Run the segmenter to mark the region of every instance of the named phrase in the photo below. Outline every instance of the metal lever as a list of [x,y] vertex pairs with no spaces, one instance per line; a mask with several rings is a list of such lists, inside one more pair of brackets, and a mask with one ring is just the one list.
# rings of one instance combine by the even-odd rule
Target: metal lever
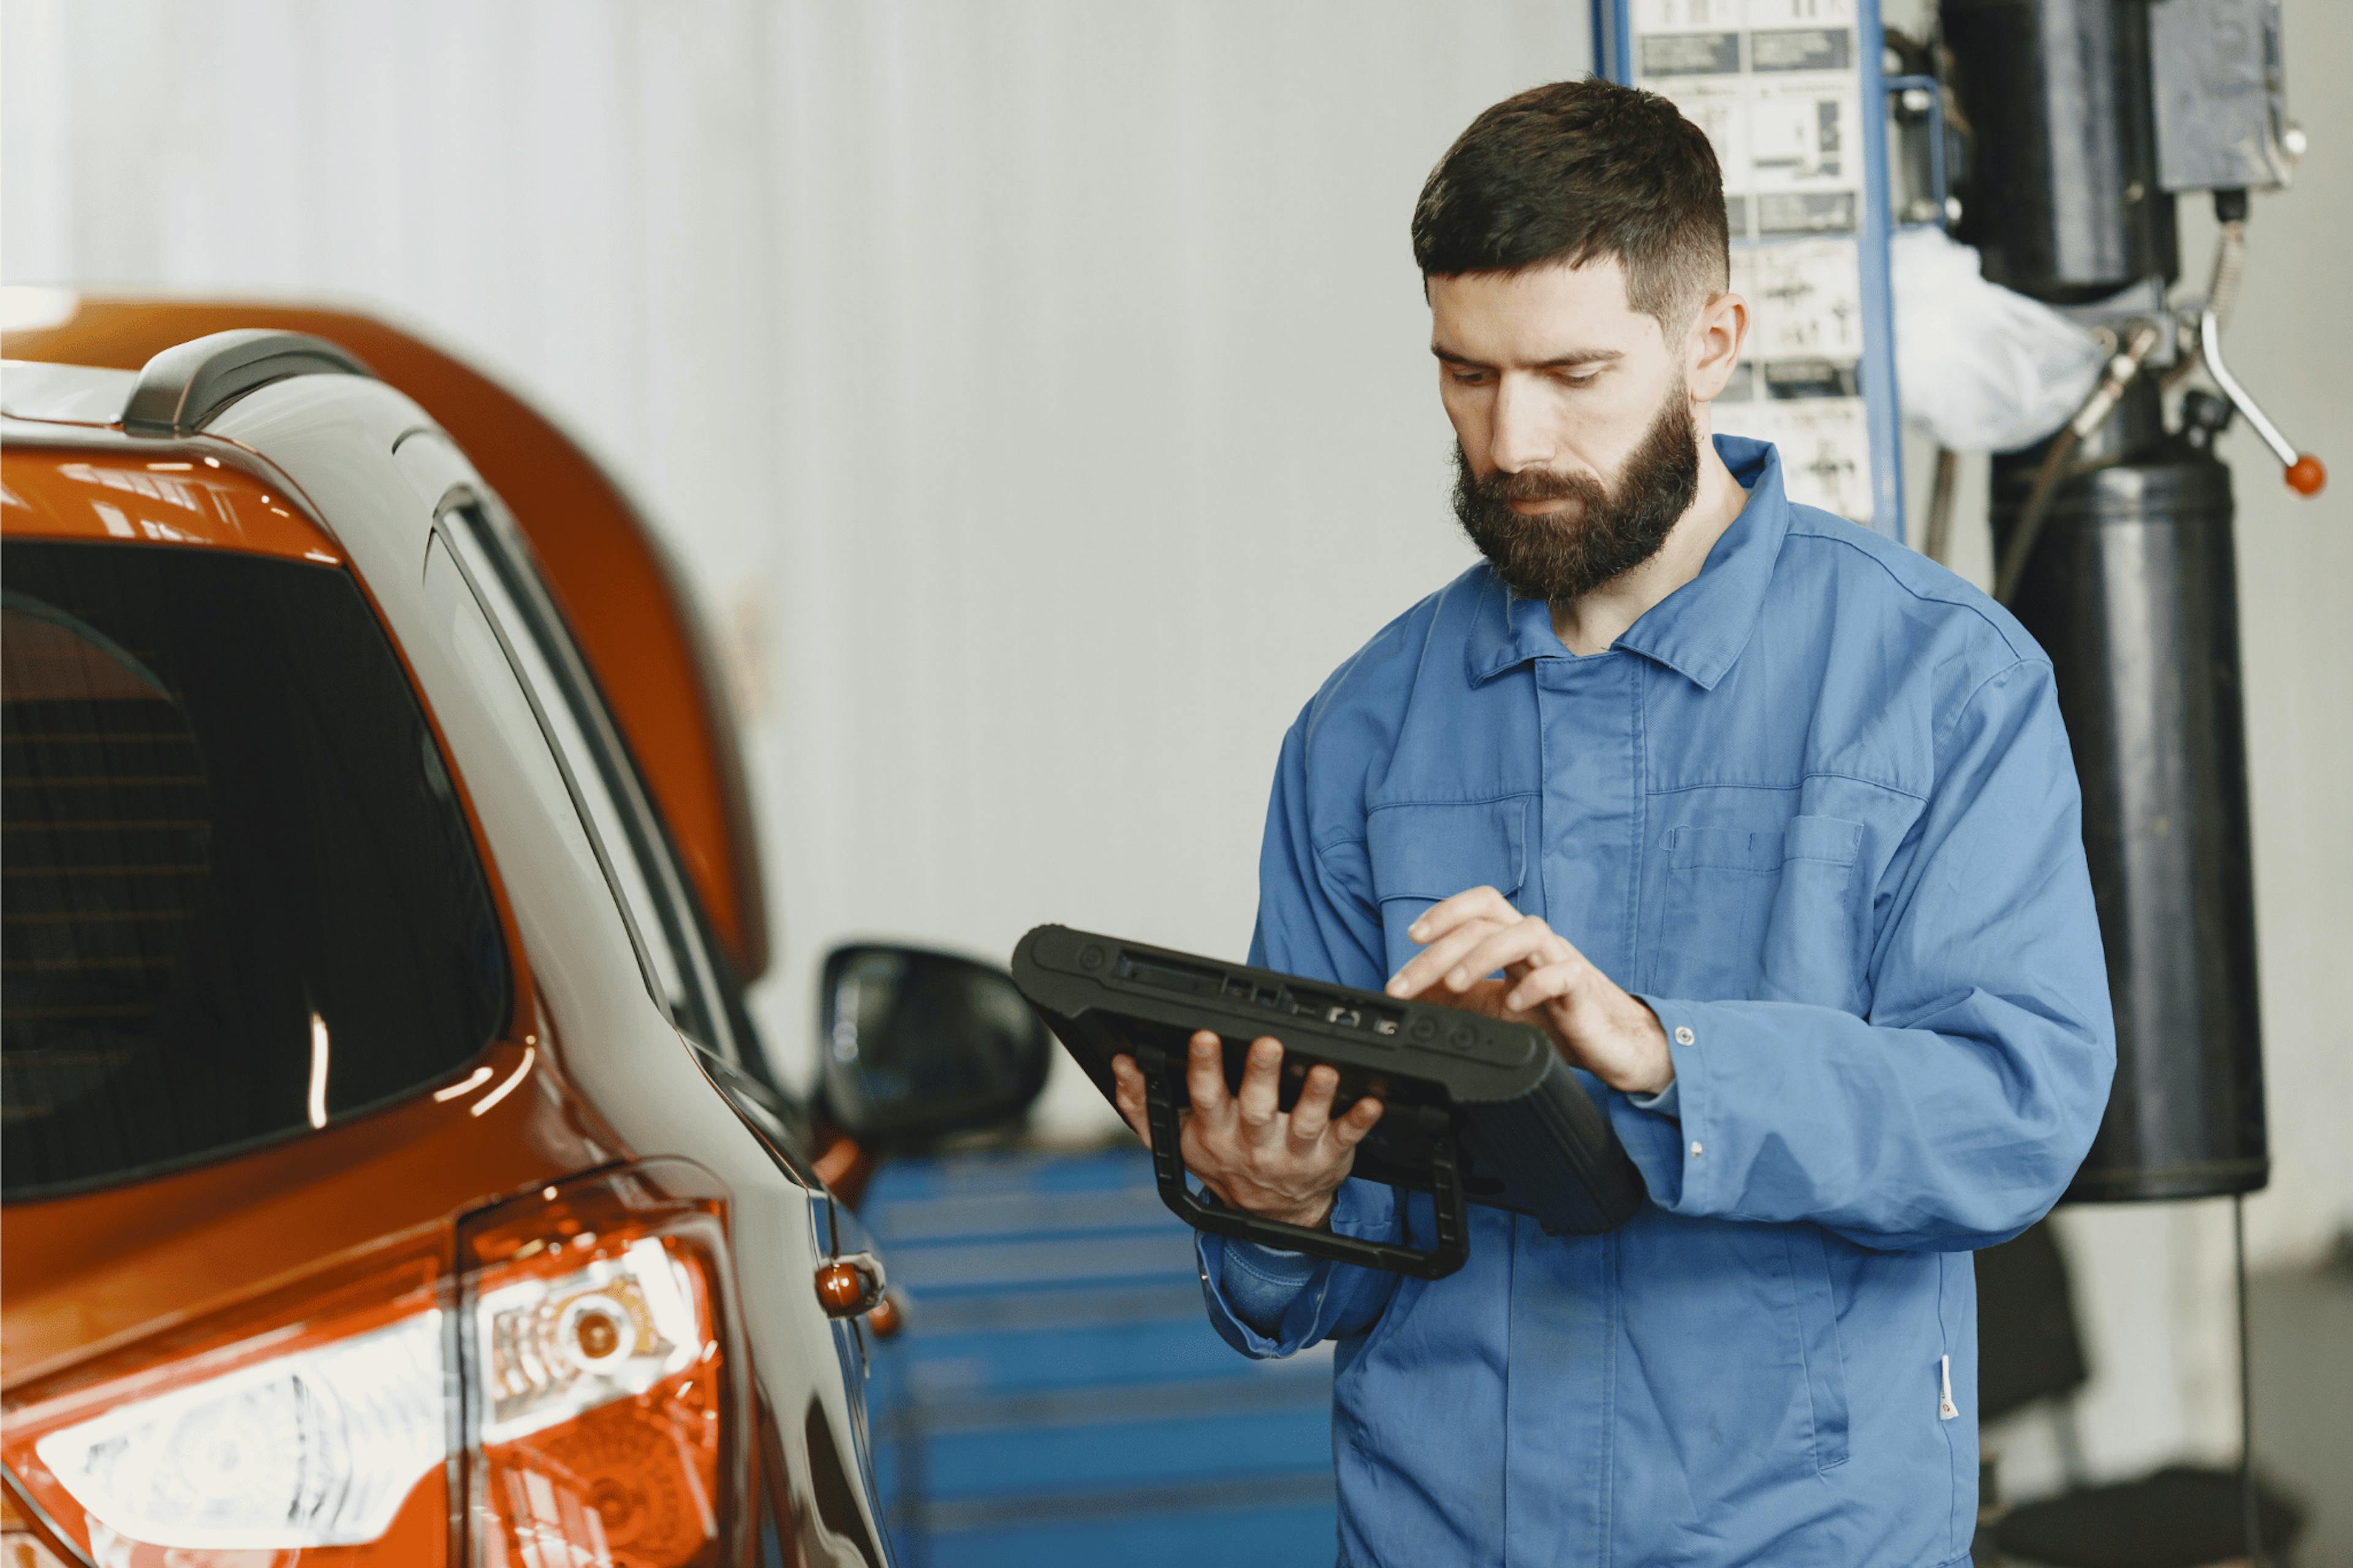
[[2317,494],[2326,485],[2327,472],[2322,461],[2311,454],[2299,454],[2264,414],[2227,367],[2221,354],[2221,325],[2212,309],[2200,312],[2199,326],[2200,351],[2208,372],[2221,390],[2284,466],[2285,481],[2289,488],[2306,497]]

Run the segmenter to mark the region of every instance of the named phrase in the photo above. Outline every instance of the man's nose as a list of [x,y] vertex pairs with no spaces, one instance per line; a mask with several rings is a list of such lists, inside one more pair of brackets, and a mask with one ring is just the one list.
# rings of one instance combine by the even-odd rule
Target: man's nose
[[1505,374],[1497,388],[1489,455],[1494,468],[1509,474],[1546,466],[1553,455],[1553,441],[1542,406],[1543,399],[1518,376]]

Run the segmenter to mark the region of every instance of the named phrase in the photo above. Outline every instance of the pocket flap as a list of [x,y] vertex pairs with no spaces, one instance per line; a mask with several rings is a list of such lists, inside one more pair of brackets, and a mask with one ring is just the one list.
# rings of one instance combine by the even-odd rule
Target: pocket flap
[[1375,808],[1366,820],[1366,846],[1375,896],[1379,900],[1403,899],[1439,900],[1479,885],[1492,886],[1508,898],[1519,890],[1525,880],[1525,833],[1530,797],[1519,796],[1502,800],[1457,804],[1408,804]]
[[1825,861],[1834,865],[1852,865],[1857,858],[1863,828],[1859,822],[1822,816],[1799,816],[1788,823],[1783,847],[1784,860],[1806,859]]
[[1708,868],[1766,873],[1778,872],[1786,861],[1795,859],[1819,860],[1839,865],[1852,865],[1859,852],[1862,825],[1850,820],[1820,816],[1801,816],[1791,818],[1783,827],[1755,830],[1680,826],[1670,832],[1671,865],[1678,870]]

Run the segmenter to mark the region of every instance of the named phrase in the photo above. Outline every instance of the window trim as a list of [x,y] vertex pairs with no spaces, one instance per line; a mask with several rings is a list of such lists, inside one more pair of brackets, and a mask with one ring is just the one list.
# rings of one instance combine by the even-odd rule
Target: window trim
[[[500,643],[556,763],[629,937],[649,994],[682,1037],[742,1070],[744,1056],[700,917],[671,847],[596,682],[511,518],[490,494],[461,487],[442,499],[433,527]],[[625,842],[617,847],[607,843],[582,779],[583,763],[573,756],[549,710],[550,701],[562,703]],[[679,973],[680,1002],[666,999],[656,940]],[[616,858],[625,854],[649,908],[636,910]],[[543,695],[516,639],[525,639],[556,691]],[[497,579],[498,595],[484,593],[483,572]],[[509,609],[521,626],[508,625]]]

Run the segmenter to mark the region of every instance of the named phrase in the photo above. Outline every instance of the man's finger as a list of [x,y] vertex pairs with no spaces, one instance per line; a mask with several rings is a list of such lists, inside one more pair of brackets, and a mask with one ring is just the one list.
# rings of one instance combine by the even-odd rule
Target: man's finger
[[1242,1125],[1254,1130],[1262,1129],[1272,1121],[1278,1106],[1282,1048],[1278,1040],[1263,1036],[1250,1044],[1236,1106]]
[[1149,1150],[1152,1142],[1146,1111],[1145,1089],[1141,1070],[1130,1057],[1121,1054],[1113,1057],[1112,1066],[1114,1080],[1114,1103],[1122,1117]]
[[1231,1102],[1225,1078],[1222,1042],[1215,1033],[1204,1030],[1193,1034],[1188,1044],[1187,1085],[1191,1109],[1209,1125],[1222,1125],[1231,1113]]
[[1329,1066],[1318,1065],[1307,1072],[1300,1096],[1289,1116],[1288,1134],[1294,1146],[1303,1149],[1311,1147],[1322,1138],[1328,1125],[1339,1074]]
[[1526,917],[1512,926],[1491,931],[1455,958],[1447,970],[1444,982],[1452,989],[1465,989],[1481,977],[1527,961],[1548,962],[1556,960],[1567,947],[1540,918]]
[[1351,1150],[1357,1145],[1379,1120],[1383,1108],[1380,1101],[1369,1096],[1359,1100],[1348,1113],[1332,1125],[1332,1134],[1342,1150]]
[[1401,997],[1416,996],[1439,983],[1458,961],[1487,936],[1500,928],[1494,921],[1482,918],[1464,922],[1431,942],[1399,968],[1385,988],[1389,994]]
[[1432,906],[1408,930],[1410,940],[1424,943],[1434,942],[1467,921],[1479,918],[1506,923],[1518,918],[1518,912],[1495,888],[1482,885],[1456,894]]
[[1591,964],[1572,951],[1572,956],[1563,961],[1548,963],[1522,976],[1514,984],[1505,998],[1505,1005],[1514,1012],[1525,1012],[1568,994],[1592,972]]

